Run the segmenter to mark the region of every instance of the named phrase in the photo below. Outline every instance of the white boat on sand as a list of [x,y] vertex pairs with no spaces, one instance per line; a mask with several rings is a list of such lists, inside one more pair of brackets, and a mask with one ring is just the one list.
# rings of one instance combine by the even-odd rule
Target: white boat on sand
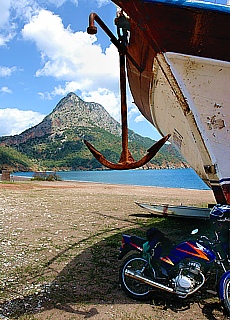
[[208,219],[210,218],[210,214],[211,210],[210,208],[204,208],[189,206],[174,206],[166,204],[159,205],[157,204],[151,204],[135,202],[137,205],[151,213],[153,215],[163,217],[184,218]]

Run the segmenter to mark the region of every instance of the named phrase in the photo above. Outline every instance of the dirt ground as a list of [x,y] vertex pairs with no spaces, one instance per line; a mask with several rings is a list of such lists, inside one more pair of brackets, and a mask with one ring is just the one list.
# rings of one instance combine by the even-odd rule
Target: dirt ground
[[[165,218],[160,219],[151,217],[149,213],[137,206],[134,201],[163,204],[206,206],[215,202],[211,191],[203,191],[179,189],[169,189],[153,187],[143,187],[62,181],[51,182],[16,181],[11,183],[0,183],[0,258],[1,263],[0,286],[0,319],[55,319],[59,320],[82,319],[102,320],[119,319],[181,319],[185,320],[198,319],[227,319],[223,314],[223,310],[216,296],[203,289],[192,297],[182,301],[169,296],[154,295],[153,300],[143,303],[138,302],[126,297],[119,285],[118,274],[120,263],[117,259],[121,237],[121,233],[139,234],[146,231],[150,225],[165,228],[168,233],[173,232]],[[206,224],[202,220],[188,222],[187,229]],[[184,232],[184,226],[174,220],[173,224],[178,226],[178,235]]]

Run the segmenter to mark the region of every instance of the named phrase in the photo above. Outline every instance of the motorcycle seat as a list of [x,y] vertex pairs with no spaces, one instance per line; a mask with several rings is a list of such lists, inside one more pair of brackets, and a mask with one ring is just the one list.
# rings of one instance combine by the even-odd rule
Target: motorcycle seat
[[131,242],[136,244],[137,245],[141,247],[143,247],[143,245],[146,241],[146,239],[133,235],[131,237]]

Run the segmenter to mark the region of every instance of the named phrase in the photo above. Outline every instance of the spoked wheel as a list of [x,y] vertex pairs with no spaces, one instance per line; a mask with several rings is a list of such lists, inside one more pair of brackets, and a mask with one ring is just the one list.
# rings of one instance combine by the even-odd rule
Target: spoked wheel
[[225,283],[225,287],[224,289],[225,293],[224,297],[225,296],[224,300],[223,301],[224,307],[228,314],[229,317],[230,315],[230,279],[227,279]]
[[150,300],[152,295],[152,287],[147,284],[133,278],[126,274],[126,270],[131,271],[143,276],[148,276],[149,273],[149,276],[151,271],[150,271],[148,266],[148,262],[140,255],[130,255],[122,264],[120,270],[120,274],[119,274],[121,286],[125,293],[130,297],[134,299],[142,301],[146,300]]

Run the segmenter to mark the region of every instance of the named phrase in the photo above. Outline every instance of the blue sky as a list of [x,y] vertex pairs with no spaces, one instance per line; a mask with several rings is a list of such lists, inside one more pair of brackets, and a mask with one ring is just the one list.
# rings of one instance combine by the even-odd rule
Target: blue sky
[[[116,34],[114,23],[117,8],[110,0],[1,0],[0,7],[0,136],[17,134],[42,121],[45,115],[49,114],[60,100],[70,92],[74,92],[84,100],[102,104],[105,108],[116,120],[120,121],[119,74],[119,58],[117,50],[98,25],[98,34],[93,36],[87,35],[88,17],[91,12],[96,12],[109,27],[114,34]],[[129,119],[129,127],[139,134],[156,139],[160,137],[155,128],[144,119],[132,102],[132,98],[129,93],[128,97]]]

